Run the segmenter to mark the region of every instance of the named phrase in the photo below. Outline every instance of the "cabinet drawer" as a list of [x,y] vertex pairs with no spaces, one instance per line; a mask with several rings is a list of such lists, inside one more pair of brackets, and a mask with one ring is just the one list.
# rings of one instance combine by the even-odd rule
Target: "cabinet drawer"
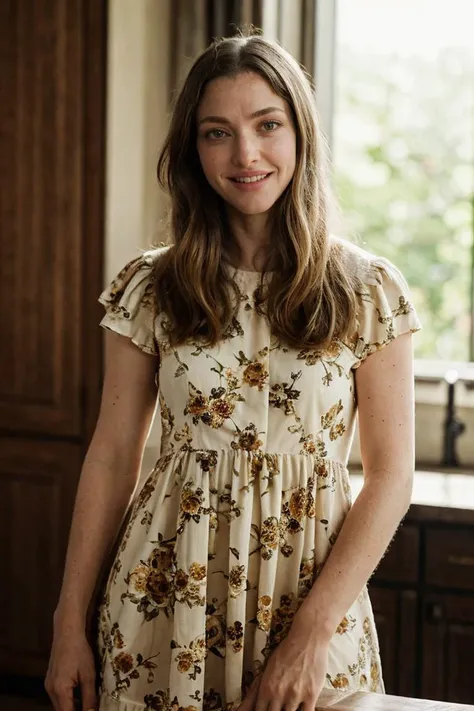
[[426,583],[446,588],[460,588],[474,591],[474,529],[458,530],[452,530],[444,528],[427,528],[426,533],[426,554],[425,577]]
[[415,526],[407,524],[401,526],[391,543],[386,554],[380,563],[374,575],[374,580],[379,581],[390,581],[399,582],[414,583],[418,580],[419,558],[419,531]]

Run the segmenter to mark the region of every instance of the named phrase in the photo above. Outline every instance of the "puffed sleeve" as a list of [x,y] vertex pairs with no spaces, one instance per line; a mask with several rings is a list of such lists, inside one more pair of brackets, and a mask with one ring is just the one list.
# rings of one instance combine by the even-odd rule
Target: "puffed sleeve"
[[100,323],[102,327],[112,330],[131,339],[133,343],[146,353],[153,355],[158,355],[158,347],[155,334],[156,306],[153,261],[152,253],[145,253],[131,261],[123,268],[99,297],[99,301],[105,308],[106,313]]
[[353,368],[358,367],[363,360],[392,341],[398,336],[408,332],[415,332],[421,329],[421,325],[412,303],[409,287],[401,272],[388,259],[377,257],[366,261],[362,266],[361,280],[364,285],[360,297],[360,305],[357,317],[356,332],[352,341],[354,355],[358,359]]

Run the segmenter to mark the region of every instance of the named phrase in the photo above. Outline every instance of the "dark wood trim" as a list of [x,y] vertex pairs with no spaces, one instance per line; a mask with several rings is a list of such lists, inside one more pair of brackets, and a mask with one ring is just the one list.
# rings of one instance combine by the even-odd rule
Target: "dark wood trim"
[[87,0],[84,6],[83,20],[84,24],[83,36],[87,42],[87,51],[83,52],[84,70],[84,132],[83,237],[82,241],[84,269],[84,281],[83,285],[84,303],[83,314],[87,314],[82,324],[84,346],[82,355],[85,380],[83,387],[83,443],[87,447],[94,430],[100,402],[103,374],[103,339],[99,334],[99,322],[102,317],[102,309],[96,300],[103,286],[104,260],[106,132],[107,35],[108,0]]

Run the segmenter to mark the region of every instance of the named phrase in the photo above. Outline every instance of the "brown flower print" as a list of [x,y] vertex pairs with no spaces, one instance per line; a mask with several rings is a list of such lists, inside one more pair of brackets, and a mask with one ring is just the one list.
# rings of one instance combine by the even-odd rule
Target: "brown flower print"
[[145,695],[144,699],[145,705],[146,703],[145,711],[169,711],[170,706],[169,701],[169,695],[167,691],[163,690],[159,690],[154,694],[149,694]]
[[262,557],[266,560],[270,559],[278,546],[280,536],[280,532],[278,519],[274,516],[272,516],[264,520],[261,525],[260,534],[260,542],[262,546]]
[[291,373],[292,382],[290,384],[286,382],[276,384],[272,386],[269,395],[269,404],[273,407],[284,410],[285,415],[291,415],[295,414],[295,408],[294,401],[299,399],[301,392],[293,387],[302,374],[302,370],[295,373]]
[[236,565],[231,568],[228,578],[230,589],[230,596],[234,598],[238,597],[245,589],[245,585],[247,580],[245,572],[245,565]]
[[122,652],[115,656],[113,661],[113,665],[116,670],[125,674],[128,674],[132,669],[134,665],[134,661],[132,655]]
[[176,657],[177,668],[180,673],[185,673],[189,671],[194,665],[194,658],[192,653],[188,651],[178,653]]
[[124,639],[122,633],[120,632],[118,623],[114,623],[111,630],[111,635],[113,646],[114,648],[121,649],[125,646]]
[[209,403],[208,398],[198,391],[196,395],[195,395],[189,399],[185,409],[184,414],[190,414],[193,416],[193,420],[194,424],[197,424],[200,417],[207,413],[209,408]]
[[237,621],[232,625],[227,627],[227,636],[232,642],[232,648],[235,652],[239,652],[243,649],[243,644],[244,628],[242,622]]
[[153,571],[148,575],[146,588],[151,597],[156,604],[161,606],[167,603],[171,590],[170,582],[164,574]]
[[189,577],[183,570],[179,569],[176,573],[174,581],[175,587],[177,591],[181,591],[187,587],[188,583]]
[[226,622],[225,615],[221,614],[217,614],[217,608],[210,602],[206,607],[206,646],[209,651],[222,658],[224,657],[224,653],[226,642]]
[[160,410],[162,429],[164,434],[168,435],[171,433],[174,426],[174,417],[164,398],[164,397],[160,390],[159,396],[159,400]]
[[264,364],[258,361],[253,361],[247,365],[243,373],[243,382],[253,387],[257,387],[258,391],[262,391],[269,376],[269,374]]
[[257,428],[252,422],[243,430],[239,430],[236,435],[237,437],[237,442],[231,442],[231,447],[235,450],[254,451],[259,449],[263,443],[258,437]]
[[165,571],[169,571],[175,565],[175,554],[172,546],[166,544],[159,548],[155,548],[150,555],[148,559],[148,566],[154,570],[162,572]]
[[203,711],[220,711],[223,706],[222,695],[212,688],[204,692],[203,699]]
[[212,469],[214,469],[217,464],[218,459],[218,455],[216,451],[212,450],[197,450],[196,453],[196,462],[199,463],[203,472],[208,472]]

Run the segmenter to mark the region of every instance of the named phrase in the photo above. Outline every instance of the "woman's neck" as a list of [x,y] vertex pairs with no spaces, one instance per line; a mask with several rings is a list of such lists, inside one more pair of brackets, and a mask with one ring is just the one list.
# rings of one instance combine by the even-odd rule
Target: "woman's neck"
[[229,247],[229,257],[234,266],[244,270],[255,271],[261,271],[267,260],[269,255],[270,239],[270,221],[267,215],[242,215],[241,213],[237,215],[228,214],[229,225],[232,236],[232,243]]

